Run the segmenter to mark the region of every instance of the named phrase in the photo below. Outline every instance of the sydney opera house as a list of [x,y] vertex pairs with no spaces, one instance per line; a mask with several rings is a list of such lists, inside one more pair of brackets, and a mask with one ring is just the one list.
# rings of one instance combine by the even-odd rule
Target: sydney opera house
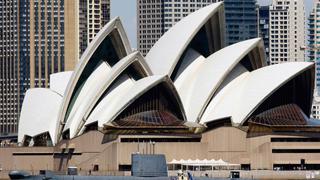
[[242,169],[273,169],[279,167],[286,169],[301,167],[307,169],[320,169],[320,123],[309,118],[311,107],[314,84],[314,63],[306,62],[293,62],[267,66],[265,60],[265,50],[261,38],[251,39],[225,47],[224,33],[224,10],[223,3],[216,3],[199,10],[184,18],[163,35],[144,58],[138,51],[132,50],[119,18],[112,19],[98,34],[85,51],[73,72],[64,72],[50,75],[50,89],[38,88],[28,90],[24,100],[19,124],[18,147],[0,149],[2,169],[41,169],[64,170],[69,166],[75,166],[83,170],[95,169],[106,171],[122,171],[130,169],[131,153],[154,153],[165,154],[168,162],[174,159],[220,159],[232,163],[240,164]]

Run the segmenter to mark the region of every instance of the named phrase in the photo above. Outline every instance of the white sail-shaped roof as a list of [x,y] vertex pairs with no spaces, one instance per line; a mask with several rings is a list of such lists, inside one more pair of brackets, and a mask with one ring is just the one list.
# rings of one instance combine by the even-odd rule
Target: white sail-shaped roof
[[[89,115],[89,114],[92,110],[92,109],[96,104],[100,98],[104,93],[116,79],[120,75],[131,66],[135,68],[135,72],[132,73],[140,74],[142,77],[146,77],[152,75],[151,71],[147,65],[143,57],[140,52],[136,51],[135,51],[119,61],[117,64],[115,64],[110,73],[109,76],[105,77],[103,81],[99,81],[102,86],[96,93],[96,94],[95,98],[93,98],[90,105],[85,113],[84,119],[85,118],[86,119]],[[126,75],[130,76],[132,75],[128,74]]]
[[[187,115],[188,121],[194,122],[198,122],[201,115],[204,110],[215,92],[228,75],[244,57],[248,54],[255,48],[260,48],[260,51],[263,52],[263,43],[260,38],[256,38],[238,43],[224,48],[218,51],[210,56],[204,60],[199,58],[195,60],[192,64],[187,67],[185,72],[178,76],[175,82],[179,93],[183,102]],[[264,59],[259,59],[251,60],[254,61],[256,60],[261,61],[253,64],[259,64],[258,68],[265,64]],[[184,79],[183,83],[180,82],[182,77]],[[188,58],[188,52],[185,58]],[[193,68],[193,71],[188,70]],[[190,75],[185,75],[186,72]],[[262,53],[260,56],[264,57]]]
[[50,89],[56,92],[62,96],[66,93],[66,89],[72,75],[73,71],[66,71],[68,72],[63,72],[55,73],[50,75]]
[[[70,137],[75,137],[84,124],[88,116],[100,98],[118,76],[126,70],[129,66],[134,65],[140,73],[144,76],[150,75],[150,71],[144,62],[143,58],[139,52],[133,52],[121,60],[110,69],[106,64],[107,63],[102,63],[92,74],[84,84],[75,102],[69,115],[65,126],[63,131],[70,130]],[[137,71],[133,73],[138,73]],[[130,75],[128,73],[128,78]]]
[[[108,124],[111,122],[123,111],[132,103],[138,98],[148,91],[148,90],[161,83],[169,83],[171,82],[167,76],[162,76],[156,75],[154,76],[150,76],[142,79],[135,82],[129,81],[125,78],[119,87],[116,88],[107,96],[105,98],[98,106],[89,118],[87,124],[91,123],[98,120],[98,126],[102,128],[104,124]],[[184,114],[182,105],[177,94],[176,93],[176,97],[171,97],[176,100],[177,100],[180,105],[181,110]],[[171,92],[175,92],[174,88]]]
[[62,99],[61,95],[49,89],[39,88],[35,88],[27,91],[24,99],[21,111],[19,123],[18,138],[18,142],[22,142],[25,135],[32,137],[47,132],[50,134],[52,142],[56,142],[56,122],[58,121],[58,117],[59,109],[61,105]]
[[[81,79],[80,78],[86,67],[90,69],[89,65],[93,63],[98,64],[100,62],[90,62],[91,58],[96,52],[98,48],[104,41],[108,36],[115,36],[111,39],[117,43],[117,47],[114,47],[116,52],[120,54],[126,55],[131,53],[131,49],[129,41],[120,20],[118,17],[113,19],[103,27],[91,42],[88,47],[83,54],[73,73],[70,81],[69,82],[65,96],[63,98],[63,103],[60,109],[59,121],[58,123],[59,131],[61,131],[62,125],[66,122],[65,116],[71,100],[73,95],[76,94],[79,89],[75,89],[80,80],[83,81],[85,80]],[[103,57],[108,60],[109,57]],[[100,61],[104,59],[99,59]],[[57,135],[60,136],[60,134]]]
[[[154,45],[146,56],[146,60],[151,69],[154,74],[161,75],[166,75],[170,76],[183,53],[187,47],[194,37],[208,20],[216,13],[220,15],[223,10],[223,2],[218,2],[220,3],[215,3],[199,10],[182,19],[165,33]],[[224,29],[223,24],[218,24],[218,29]],[[216,42],[219,44],[223,44],[223,38],[222,38],[221,42]],[[223,37],[223,31],[222,32],[218,37]]]
[[[89,77],[83,85],[81,90],[78,95],[78,96],[73,103],[72,109],[71,109],[65,125],[63,129],[70,129],[70,134],[74,134],[76,132],[74,132],[77,127],[81,121],[83,116],[89,105],[88,105],[92,99],[96,97],[97,92],[101,88],[103,80],[110,75],[111,68],[107,63],[103,62],[102,62]],[[96,83],[99,82],[101,83]]]
[[[108,117],[107,111],[104,111],[108,108],[111,109],[111,106],[117,106],[117,104],[116,103],[124,97],[125,97],[128,92],[133,87],[134,83],[135,82],[126,75],[123,75],[119,80],[113,89],[111,89],[109,93],[102,99],[93,111],[88,118],[85,123],[85,127],[86,126],[95,122],[98,122],[98,127],[103,127],[103,124],[107,121],[103,120]],[[81,130],[82,133],[85,128],[84,125]]]
[[211,101],[202,118],[201,121],[203,124],[211,121],[218,120],[224,118],[231,117],[232,123],[235,125],[241,125],[261,103],[274,92],[282,86],[287,82],[295,77],[301,73],[314,67],[314,63],[304,62],[296,62],[294,63],[287,63],[269,66],[250,72],[245,73],[240,76],[233,81],[220,91],[215,98]]

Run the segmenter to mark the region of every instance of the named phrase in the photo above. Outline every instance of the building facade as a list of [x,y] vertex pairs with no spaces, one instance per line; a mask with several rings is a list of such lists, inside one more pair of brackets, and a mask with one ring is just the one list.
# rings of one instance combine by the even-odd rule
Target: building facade
[[0,64],[0,134],[9,134],[13,132],[17,132],[17,126],[19,107],[20,109],[18,98],[19,100],[19,42],[19,25],[18,27],[19,15],[18,11],[19,1],[1,1],[0,4]]
[[255,0],[224,0],[225,8],[226,31],[226,44],[229,45],[245,40],[254,38],[258,37],[258,10],[257,1]]
[[16,133],[20,110],[26,91],[30,88],[42,87],[50,87],[50,74],[65,71],[72,71],[84,50],[95,35],[110,19],[110,0],[73,1],[63,0],[36,0],[16,1],[10,1],[0,2],[2,35],[1,40],[1,74],[0,78],[2,82],[0,86],[0,112],[0,134]]
[[317,96],[319,95],[320,83],[320,53],[319,49],[320,39],[319,34],[320,36],[320,16],[318,15],[320,12],[320,1],[318,0],[314,0],[313,10],[312,11],[309,16],[308,20],[309,24],[308,35],[308,54],[308,60],[316,63],[316,80],[315,82],[316,84],[316,90]]
[[162,0],[157,0],[153,2],[149,2],[144,0],[138,0],[137,3],[137,46],[139,51],[144,55],[146,55],[155,42],[159,39],[164,32],[163,17],[162,13],[164,8],[163,5]]
[[79,55],[81,56],[89,44],[95,36],[108,21],[109,23],[110,17],[110,0],[80,0],[79,3],[79,38],[80,48]]
[[268,64],[270,64],[269,59],[269,6],[260,6],[259,9],[259,37],[263,38],[265,48],[266,56],[266,60]]
[[304,1],[298,0],[273,0],[272,4],[270,7],[270,27],[269,31],[270,35],[270,64],[276,64],[291,61],[305,61],[305,53],[303,48],[300,48],[305,46],[305,14]]
[[[320,165],[319,149],[315,148],[320,146],[320,139],[306,136],[302,136],[298,133],[290,135],[284,135],[268,134],[263,136],[251,137],[242,129],[226,126],[213,129],[204,133],[200,136],[182,136],[134,135],[119,135],[109,141],[105,142],[106,136],[99,131],[90,131],[83,135],[66,142],[61,143],[54,147],[14,147],[0,148],[0,154],[4,157],[0,159],[3,169],[0,173],[0,177],[6,179],[9,171],[17,169],[32,172],[37,172],[45,167],[49,170],[55,171],[66,172],[68,167],[75,166],[79,169],[80,174],[87,174],[89,170],[98,175],[124,175],[126,171],[131,171],[131,154],[137,153],[144,154],[152,154],[152,150],[157,154],[164,154],[168,163],[174,159],[197,159],[201,160],[208,159],[222,160],[231,163],[240,165],[241,169],[246,170],[255,170],[259,175],[253,176],[258,179],[266,179],[272,177],[276,177],[269,174],[263,175],[265,171],[260,170],[269,170],[269,172],[276,172],[283,175],[288,175],[280,179],[293,179],[297,178],[302,179],[307,177],[299,171],[299,173],[290,176],[288,170],[294,173],[293,169],[303,168],[310,171],[319,169]],[[207,173],[213,173],[212,175],[216,176],[218,171],[200,171],[202,174]],[[99,166],[98,170],[93,170],[93,166]],[[245,178],[246,173],[242,173],[240,177]],[[154,143],[153,150],[150,141]],[[272,171],[277,168],[281,171]],[[177,175],[175,170],[172,175]],[[192,171],[195,173],[199,171]]]

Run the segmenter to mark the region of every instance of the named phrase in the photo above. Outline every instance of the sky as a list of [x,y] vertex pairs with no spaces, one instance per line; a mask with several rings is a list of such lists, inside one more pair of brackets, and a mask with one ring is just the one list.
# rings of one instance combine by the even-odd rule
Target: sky
[[[136,11],[136,0],[111,0],[111,18],[112,18],[119,16],[120,17],[128,36],[130,42],[132,47],[135,48],[137,47],[137,32]],[[306,15],[308,16],[312,8],[313,2],[312,4],[313,0],[305,0],[306,8]],[[273,0],[258,0],[259,5],[270,5],[272,1]]]

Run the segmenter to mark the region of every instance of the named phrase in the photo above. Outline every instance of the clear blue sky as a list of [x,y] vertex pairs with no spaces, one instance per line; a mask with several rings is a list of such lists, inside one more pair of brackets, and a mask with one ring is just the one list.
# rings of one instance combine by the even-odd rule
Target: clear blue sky
[[[136,34],[136,0],[111,0],[111,18],[118,16],[120,16],[120,17],[125,28],[130,41],[132,47],[136,49],[136,45],[137,39]],[[306,4],[306,10],[307,15],[308,15],[312,8],[312,4],[313,0],[305,0]],[[269,5],[273,1],[271,0],[258,0],[258,3],[262,5]]]

